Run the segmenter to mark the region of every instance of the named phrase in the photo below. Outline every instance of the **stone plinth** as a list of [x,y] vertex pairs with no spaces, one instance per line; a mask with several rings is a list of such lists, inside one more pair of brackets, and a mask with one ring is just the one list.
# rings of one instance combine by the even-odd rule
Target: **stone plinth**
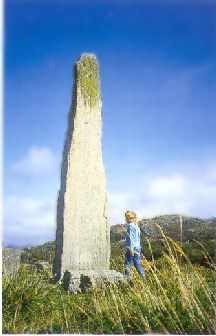
[[103,288],[107,283],[111,284],[115,283],[116,284],[120,282],[126,281],[124,276],[120,273],[114,270],[100,270],[96,271],[96,270],[89,271],[83,270],[79,270],[81,271],[67,271],[65,272],[62,280],[62,284],[64,288],[68,291],[72,293],[86,292],[91,289],[94,288],[99,287]]

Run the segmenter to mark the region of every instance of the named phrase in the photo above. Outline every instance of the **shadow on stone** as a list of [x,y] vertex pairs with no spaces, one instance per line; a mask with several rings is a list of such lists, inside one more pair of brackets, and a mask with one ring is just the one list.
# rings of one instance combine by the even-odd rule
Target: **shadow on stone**
[[85,270],[81,271],[65,271],[64,275],[62,279],[62,285],[64,289],[71,293],[84,293],[89,291],[97,287],[104,288],[113,284],[117,285],[121,282],[125,282],[124,276],[120,273],[113,270],[94,270],[88,271]]
[[62,285],[65,290],[68,290],[69,288],[70,283],[71,279],[71,273],[69,271],[65,271],[62,281]]
[[91,278],[88,276],[81,274],[80,281],[80,288],[82,292],[86,292],[90,290],[93,286],[93,282]]

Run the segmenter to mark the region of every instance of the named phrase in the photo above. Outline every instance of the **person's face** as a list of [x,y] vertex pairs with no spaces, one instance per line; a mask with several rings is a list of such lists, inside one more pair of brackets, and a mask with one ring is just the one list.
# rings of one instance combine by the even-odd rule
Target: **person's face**
[[130,223],[134,222],[134,218],[129,218],[125,216],[126,222],[128,223]]

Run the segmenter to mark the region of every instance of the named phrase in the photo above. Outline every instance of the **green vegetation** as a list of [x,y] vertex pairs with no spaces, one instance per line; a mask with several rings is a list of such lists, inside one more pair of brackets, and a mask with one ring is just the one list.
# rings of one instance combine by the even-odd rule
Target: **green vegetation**
[[42,245],[37,246],[29,248],[25,248],[22,253],[21,256],[21,262],[24,263],[34,263],[41,260],[49,262],[51,265],[53,262],[55,251],[55,243],[53,240]]
[[[208,266],[209,264],[209,260],[205,258],[207,254],[215,263],[216,261],[216,240],[209,240],[207,241],[201,241],[203,242],[195,241],[190,241],[182,243],[178,242],[179,245],[192,263],[202,265]],[[149,246],[148,240],[144,239],[143,238],[142,244],[142,248],[144,252],[145,256],[147,260],[152,260],[152,255],[154,259],[156,259],[160,258],[165,253],[167,253],[167,248],[166,241],[163,239],[155,240],[151,241],[151,246]]]
[[85,103],[93,107],[95,106],[99,99],[99,94],[100,90],[99,85],[99,73],[98,64],[96,58],[94,56],[86,54],[87,55],[82,55],[80,60],[78,61],[77,66],[77,73],[78,87],[80,87],[82,96],[84,97]]
[[[208,266],[208,261],[206,258],[206,254],[216,263],[216,239],[211,240],[206,240],[201,242],[197,241],[190,241],[182,243],[178,243],[181,247],[192,263],[196,263],[202,265]],[[39,261],[46,261],[52,264],[53,262],[55,251],[55,241],[49,242],[38,246],[29,248],[25,248],[21,255],[21,262],[29,264],[35,263]],[[157,259],[161,257],[167,250],[166,242],[164,239],[152,240],[150,246],[147,239],[143,238],[142,241],[142,249],[147,260],[151,262],[152,258]],[[113,240],[111,244],[112,246],[112,254],[115,258],[123,252],[120,246],[118,241]],[[203,246],[200,249],[200,243]]]
[[[155,260],[152,250],[152,243],[148,239],[147,242],[152,257],[148,260],[143,257],[142,262],[146,271],[146,278],[144,282],[135,272],[132,273],[133,281],[129,283],[114,285],[108,285],[103,289],[94,289],[87,293],[73,295],[64,291],[60,284],[51,284],[49,280],[51,274],[47,271],[38,272],[32,267],[23,265],[17,274],[11,279],[3,277],[3,333],[91,333],[95,334],[112,333],[140,334],[157,332],[162,333],[174,333],[203,334],[215,333],[216,327],[216,266],[206,251],[204,246],[199,247],[205,257],[207,267],[192,264],[180,245],[164,235],[163,243],[164,249],[160,258]],[[111,263],[113,268],[123,272],[123,254],[117,243],[113,243]]]
[[[191,217],[183,217],[183,241],[179,244],[190,259],[191,262],[203,265],[207,265],[205,255],[207,253],[216,263],[216,219],[214,218],[205,220]],[[141,231],[142,249],[147,260],[156,259],[160,258],[164,252],[167,252],[166,244],[163,235],[160,233],[163,232],[174,240],[179,240],[179,215],[164,215],[148,219],[143,219],[140,223]],[[47,261],[52,265],[55,251],[55,242],[51,241],[39,246],[24,249],[21,258],[22,263],[33,263],[42,260]],[[121,253],[121,249],[118,242],[125,237],[126,231],[126,227],[123,225],[115,225],[111,227],[111,240],[113,253],[116,255]],[[150,234],[149,238],[151,241],[151,251],[145,233],[147,227]],[[203,248],[199,248],[201,243]],[[205,249],[205,254],[203,252]]]
[[[212,260],[213,263],[216,263],[216,242],[215,238],[210,240],[198,241],[188,241],[183,243],[177,242],[187,256],[191,263],[209,267],[209,260]],[[32,264],[36,263],[40,261],[47,261],[52,265],[54,257],[55,251],[55,242],[53,241],[38,246],[29,248],[25,248],[21,255],[21,262],[24,264]],[[167,247],[165,239],[151,240],[150,244],[146,238],[142,237],[142,250],[146,259],[146,260],[150,261],[158,259],[164,255],[164,253],[168,253]],[[119,263],[122,263],[122,249],[119,243],[119,238],[122,239],[123,235],[116,240],[112,237],[111,245],[112,259],[115,260],[119,260]]]

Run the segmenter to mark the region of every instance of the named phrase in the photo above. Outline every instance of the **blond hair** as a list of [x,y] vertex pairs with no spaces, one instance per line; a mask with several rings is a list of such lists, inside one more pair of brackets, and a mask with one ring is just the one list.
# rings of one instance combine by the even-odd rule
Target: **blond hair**
[[131,219],[136,220],[137,218],[137,216],[135,212],[128,210],[125,212],[125,217],[130,220],[133,220]]

